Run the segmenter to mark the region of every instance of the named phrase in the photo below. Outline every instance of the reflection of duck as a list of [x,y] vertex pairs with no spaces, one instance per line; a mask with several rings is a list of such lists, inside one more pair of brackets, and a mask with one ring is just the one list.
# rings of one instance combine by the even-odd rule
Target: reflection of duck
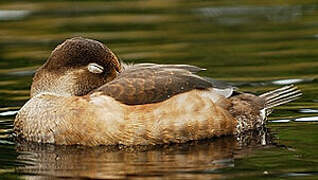
[[99,42],[82,38],[73,38],[66,41],[55,49],[45,64],[36,72],[31,89],[31,98],[20,110],[15,121],[15,135],[30,141],[60,144],[104,145],[117,144],[133,145],[142,144],[182,143],[191,140],[196,140],[231,134],[236,134],[263,125],[267,110],[275,106],[286,103],[295,99],[302,94],[296,88],[289,86],[258,96],[250,94],[234,92],[232,87],[224,86],[196,75],[200,68],[188,65],[165,65],[147,64],[127,65],[120,63],[116,57],[109,49]]
[[112,179],[123,179],[130,177],[138,178],[138,177],[154,179],[164,177],[170,179],[206,179],[223,177],[222,173],[217,173],[215,170],[233,166],[234,160],[233,154],[244,157],[244,155],[234,149],[239,148],[236,144],[234,137],[227,137],[225,138],[219,138],[213,141],[194,142],[182,144],[167,145],[162,148],[156,148],[138,151],[128,149],[118,150],[110,148],[107,146],[89,147],[65,146],[58,146],[38,144],[32,144],[24,143],[17,146],[18,158],[18,162],[26,162],[26,164],[21,166],[16,169],[17,173],[27,175],[25,179],[47,179],[44,177],[51,177],[51,179],[60,178],[67,178]]
[[21,162],[23,164],[16,168],[16,173],[23,175],[26,174],[25,179],[54,179],[59,177],[68,178],[117,179],[124,179],[128,177],[138,178],[163,179],[206,179],[225,178],[229,175],[232,179],[233,174],[226,174],[221,169],[236,166],[242,167],[241,163],[237,163],[235,159],[245,159],[246,155],[251,156],[252,152],[263,147],[260,143],[264,141],[270,143],[270,135],[261,130],[246,132],[244,136],[244,142],[238,141],[234,137],[230,136],[201,141],[194,141],[182,144],[161,145],[155,146],[135,146],[131,147],[115,146],[99,146],[95,147],[75,146],[57,146],[48,144],[26,143],[17,143],[16,149],[18,153],[17,163]]

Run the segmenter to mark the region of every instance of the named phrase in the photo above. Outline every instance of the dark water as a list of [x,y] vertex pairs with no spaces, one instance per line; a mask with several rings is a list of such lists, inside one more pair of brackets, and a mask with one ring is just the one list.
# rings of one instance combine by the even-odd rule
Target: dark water
[[[298,1],[294,0],[282,1],[251,1],[247,0],[237,1],[228,0],[220,1],[123,1],[84,1],[76,2],[54,1],[0,1],[0,179],[47,179],[51,177],[70,178],[112,178],[165,179],[169,178],[190,179],[265,179],[269,178],[280,179],[291,177],[295,179],[318,179],[318,79],[318,7],[315,1]],[[19,143],[14,142],[11,137],[14,117],[17,111],[29,99],[29,88],[34,70],[45,61],[54,47],[65,39],[75,36],[82,36],[99,40],[107,44],[122,60],[131,62],[180,63],[194,64],[209,69],[201,75],[233,82],[243,90],[259,93],[288,84],[294,83],[303,91],[304,96],[295,102],[280,107],[272,114],[266,130],[245,135],[239,142],[233,136],[179,145],[169,145],[157,147],[139,147],[134,149],[119,147],[101,147],[91,148],[74,146],[70,147]]]

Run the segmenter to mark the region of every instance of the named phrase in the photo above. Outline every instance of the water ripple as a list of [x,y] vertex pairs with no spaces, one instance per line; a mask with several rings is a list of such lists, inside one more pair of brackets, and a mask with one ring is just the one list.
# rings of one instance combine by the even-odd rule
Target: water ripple
[[303,79],[284,79],[280,80],[276,80],[272,81],[272,84],[279,85],[286,85],[298,83],[307,81],[309,80]]
[[291,121],[290,119],[282,119],[278,120],[273,120],[269,122],[278,123],[287,123]]
[[276,123],[282,123],[297,122],[318,122],[318,116],[311,116],[309,117],[303,117],[291,119],[284,119],[272,120],[269,122]]
[[14,111],[10,111],[0,112],[0,116],[12,116],[17,114],[19,112],[16,110]]
[[307,117],[297,118],[293,121],[298,122],[318,122],[318,116],[311,116],[313,117]]
[[11,141],[0,139],[0,144],[3,145],[13,145],[16,144],[12,141]]
[[25,71],[8,72],[7,74],[9,75],[20,76],[29,76],[34,75],[35,71],[36,70],[27,70]]
[[313,6],[309,8],[302,6],[297,5],[295,6],[247,6],[215,7],[208,7],[200,8],[196,11],[200,13],[205,17],[217,19],[220,24],[226,24],[231,25],[240,24],[252,21],[252,18],[248,17],[249,15],[264,17],[269,21],[278,22],[286,22],[294,20],[303,16],[303,14],[309,12],[313,11],[316,7]]
[[305,109],[300,109],[299,112],[302,113],[318,113],[318,109],[311,109],[307,108]]
[[0,10],[0,21],[17,20],[23,19],[24,18],[30,14],[32,12],[25,10]]
[[308,176],[312,176],[315,174],[309,173],[303,173],[299,172],[295,172],[293,173],[287,173],[282,175],[282,177],[295,177]]
[[233,82],[231,83],[235,86],[257,86],[257,87],[261,86],[278,85],[287,85],[303,83],[309,83],[313,82],[317,80],[316,78],[291,78],[289,79],[282,79],[266,81],[254,82]]

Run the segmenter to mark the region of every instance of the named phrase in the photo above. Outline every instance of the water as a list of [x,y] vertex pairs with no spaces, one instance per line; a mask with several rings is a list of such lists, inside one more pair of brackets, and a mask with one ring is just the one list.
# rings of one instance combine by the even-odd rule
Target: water
[[[51,177],[70,178],[101,178],[162,179],[170,178],[189,179],[265,179],[270,178],[279,179],[291,177],[295,179],[318,179],[318,85],[318,58],[318,7],[315,1],[280,1],[276,2],[243,0],[239,1],[161,1],[157,0],[145,1],[82,1],[78,2],[51,1],[22,1],[0,2],[0,175],[1,179],[46,179]],[[103,41],[123,60],[128,62],[183,63],[197,65],[208,69],[202,75],[232,82],[243,90],[255,93],[261,93],[288,84],[296,84],[305,95],[297,101],[277,108],[271,116],[267,129],[242,136],[239,142],[232,137],[228,137],[184,144],[149,147],[128,148],[122,147],[98,147],[92,148],[76,146],[71,147],[20,143],[14,142],[11,136],[14,117],[17,111],[29,99],[29,88],[34,70],[44,62],[54,47],[65,39],[76,36],[82,36]]]

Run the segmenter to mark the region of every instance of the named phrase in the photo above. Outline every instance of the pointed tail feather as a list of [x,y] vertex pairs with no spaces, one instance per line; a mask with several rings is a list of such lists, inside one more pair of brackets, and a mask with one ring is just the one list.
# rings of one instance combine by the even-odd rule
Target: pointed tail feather
[[265,109],[267,110],[280,105],[285,104],[289,102],[293,101],[299,98],[302,94],[302,93],[297,87],[293,85],[288,85],[290,86],[285,86],[281,88],[271,91],[265,93],[259,96],[259,97],[264,98],[265,102]]
[[[261,127],[267,122],[267,117],[273,110],[272,108],[295,100],[299,98],[302,94],[298,88],[293,85],[289,85],[272,91],[267,92],[258,96],[257,98],[253,95],[245,93],[230,97],[232,104],[230,111],[237,120],[238,124],[236,128],[236,136],[244,132]],[[255,105],[255,108],[244,108],[248,103],[251,107]],[[255,116],[257,110],[261,113]]]

